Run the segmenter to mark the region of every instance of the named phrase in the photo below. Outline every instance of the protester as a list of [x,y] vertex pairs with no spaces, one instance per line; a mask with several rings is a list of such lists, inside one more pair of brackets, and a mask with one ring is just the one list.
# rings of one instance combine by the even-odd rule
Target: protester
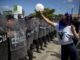
[[[80,28],[79,30],[80,24],[80,23],[76,17],[74,18],[73,19],[72,24],[73,24],[77,33],[79,33]],[[74,35],[73,40],[75,44],[76,45],[78,41],[78,40]]]
[[58,23],[53,22],[43,15],[43,12],[39,12],[41,13],[41,15],[45,21],[49,24],[53,26],[55,26],[56,31],[58,32],[60,36],[61,50],[61,60],[68,60],[69,56],[70,58],[70,60],[77,60],[77,50],[72,39],[73,36],[76,36],[74,37],[79,38],[79,36],[77,32],[76,33],[75,28],[71,23],[71,21],[68,13],[67,13],[63,16],[62,20],[58,21],[60,22]]

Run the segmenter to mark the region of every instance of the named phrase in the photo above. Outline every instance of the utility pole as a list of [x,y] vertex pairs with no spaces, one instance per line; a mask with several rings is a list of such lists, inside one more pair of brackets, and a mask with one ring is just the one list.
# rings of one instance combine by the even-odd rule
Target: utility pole
[[74,5],[73,5],[71,9],[71,15],[73,15]]
[[79,6],[78,17],[80,17],[80,0],[79,1]]

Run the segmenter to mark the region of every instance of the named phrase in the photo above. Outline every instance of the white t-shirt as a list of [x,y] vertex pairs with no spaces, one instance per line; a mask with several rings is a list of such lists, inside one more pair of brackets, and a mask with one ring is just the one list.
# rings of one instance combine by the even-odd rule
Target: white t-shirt
[[52,25],[54,25],[56,30],[58,33],[62,32],[63,34],[61,41],[60,39],[60,44],[63,45],[65,45],[73,43],[73,42],[72,38],[73,34],[71,30],[71,26],[70,25],[65,27],[64,29],[60,30],[59,29],[59,23],[55,23]]

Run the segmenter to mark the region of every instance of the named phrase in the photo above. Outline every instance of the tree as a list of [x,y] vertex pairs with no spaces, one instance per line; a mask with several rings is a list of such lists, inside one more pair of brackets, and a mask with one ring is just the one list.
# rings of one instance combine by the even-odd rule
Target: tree
[[56,14],[53,16],[55,21],[58,21],[62,18],[63,14]]
[[[53,9],[45,8],[43,12],[43,14],[51,20],[53,20],[53,14],[55,11],[55,9]],[[35,13],[30,14],[35,17],[37,17],[41,19],[42,18],[40,14],[40,12],[37,12],[35,9]]]

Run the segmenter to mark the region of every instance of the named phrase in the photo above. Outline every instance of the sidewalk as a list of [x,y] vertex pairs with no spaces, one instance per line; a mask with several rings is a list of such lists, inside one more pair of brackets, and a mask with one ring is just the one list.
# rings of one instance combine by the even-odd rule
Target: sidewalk
[[60,57],[60,49],[61,51],[60,47],[61,48],[59,44],[58,45],[58,41],[59,40],[55,39],[54,40],[49,43],[48,42],[48,47],[44,49],[46,50],[43,51],[41,50],[42,53],[38,53],[34,52],[34,56],[35,56],[37,57],[33,59],[36,60],[61,60]]

